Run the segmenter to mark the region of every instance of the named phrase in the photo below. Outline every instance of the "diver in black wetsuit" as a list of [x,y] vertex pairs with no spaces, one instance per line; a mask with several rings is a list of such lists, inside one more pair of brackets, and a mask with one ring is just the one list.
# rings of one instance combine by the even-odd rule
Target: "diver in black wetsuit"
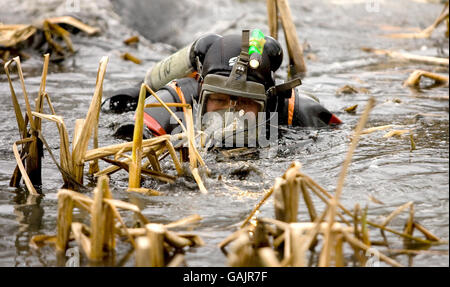
[[[221,36],[214,34],[201,37],[192,44],[154,66],[146,75],[145,81],[165,103],[187,103],[193,106],[196,121],[203,130],[208,129],[208,125],[214,125],[213,130],[225,127],[229,121],[226,114],[232,114],[231,119],[244,115],[251,115],[246,119],[253,118],[257,124],[253,126],[257,128],[270,120],[259,119],[258,114],[265,113],[265,119],[273,118],[273,112],[277,112],[277,124],[307,127],[319,127],[342,123],[339,119],[316,101],[310,97],[301,95],[296,88],[301,83],[300,78],[280,85],[276,85],[274,75],[275,71],[280,67],[283,57],[282,48],[278,41],[268,36],[264,36],[262,53],[256,57],[257,65],[249,64],[254,56],[249,56],[249,44],[251,40],[248,29],[241,35]],[[157,136],[171,133],[178,125],[164,108],[145,108],[144,122],[147,129],[147,135]],[[107,110],[119,113],[136,109],[139,91],[139,87],[119,91],[104,102]],[[127,134],[132,135],[133,126],[132,121],[124,121],[117,132],[123,136]],[[158,102],[155,98],[147,95],[146,104]],[[210,112],[220,117],[209,117],[209,120],[204,120]],[[182,108],[170,108],[175,112],[180,112]],[[245,131],[251,128],[247,125]]]

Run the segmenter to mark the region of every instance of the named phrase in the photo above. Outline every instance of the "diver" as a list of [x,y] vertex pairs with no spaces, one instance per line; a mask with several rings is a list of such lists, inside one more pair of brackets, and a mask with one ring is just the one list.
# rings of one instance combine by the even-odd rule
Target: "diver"
[[[226,133],[227,127],[233,126],[231,136],[235,148],[237,133],[245,134],[245,146],[249,145],[250,138],[261,137],[261,133],[268,133],[267,125],[273,122],[277,125],[286,125],[306,127],[320,127],[341,124],[339,118],[322,106],[316,99],[299,93],[297,86],[301,84],[300,78],[276,85],[275,73],[281,65],[283,58],[283,51],[279,42],[270,36],[265,36],[259,29],[244,30],[241,35],[225,35],[210,34],[201,37],[183,49],[153,66],[146,74],[144,81],[165,103],[189,103],[193,108],[196,125],[203,131],[209,131],[213,145],[224,144],[230,137],[230,133]],[[158,136],[173,133],[178,126],[177,122],[173,120],[169,112],[162,107],[145,108],[144,121],[145,130],[144,137]],[[103,109],[117,114],[136,110],[140,84],[134,88],[117,91],[114,95],[103,102]],[[116,129],[115,135],[119,137],[131,138],[135,121],[131,118],[122,120],[120,127]],[[148,92],[145,104],[158,103]],[[182,120],[183,116],[180,108],[171,108]],[[240,119],[244,119],[237,125]]]

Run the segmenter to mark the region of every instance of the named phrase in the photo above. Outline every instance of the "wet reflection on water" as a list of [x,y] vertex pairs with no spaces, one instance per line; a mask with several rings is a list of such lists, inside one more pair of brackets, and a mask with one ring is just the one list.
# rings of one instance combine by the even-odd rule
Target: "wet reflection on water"
[[[28,195],[24,192],[18,192],[14,199],[14,213],[16,216],[16,220],[19,226],[18,230],[15,236],[15,245],[16,249],[15,266],[30,266],[30,262],[28,261],[32,252],[29,247],[29,243],[32,236],[42,228],[42,219],[44,214],[44,210],[40,205],[43,196],[37,196],[29,194]],[[46,264],[39,251],[38,252],[38,260],[45,266]]]

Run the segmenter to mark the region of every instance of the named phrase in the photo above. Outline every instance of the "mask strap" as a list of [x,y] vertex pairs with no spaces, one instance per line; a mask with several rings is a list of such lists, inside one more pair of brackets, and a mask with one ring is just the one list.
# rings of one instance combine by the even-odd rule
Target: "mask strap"
[[250,36],[249,30],[242,30],[242,40],[241,51],[237,61],[234,65],[231,73],[225,85],[229,87],[239,86],[239,83],[246,82],[247,78],[247,71],[249,60],[249,56],[248,52],[249,48],[249,34]]

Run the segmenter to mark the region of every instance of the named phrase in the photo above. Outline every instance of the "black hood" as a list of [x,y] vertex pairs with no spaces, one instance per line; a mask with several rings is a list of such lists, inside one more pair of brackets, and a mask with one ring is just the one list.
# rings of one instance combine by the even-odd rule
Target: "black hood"
[[[215,74],[225,76],[229,76],[232,70],[234,64],[240,54],[242,35],[229,35],[217,39],[209,48],[206,53],[203,63],[202,76],[204,77],[209,74]],[[281,46],[275,39],[266,36],[266,41],[262,57],[262,61],[260,65],[257,69],[248,68],[247,80],[263,84],[267,89],[275,85],[273,74],[272,72],[276,71],[281,64],[283,55]]]

